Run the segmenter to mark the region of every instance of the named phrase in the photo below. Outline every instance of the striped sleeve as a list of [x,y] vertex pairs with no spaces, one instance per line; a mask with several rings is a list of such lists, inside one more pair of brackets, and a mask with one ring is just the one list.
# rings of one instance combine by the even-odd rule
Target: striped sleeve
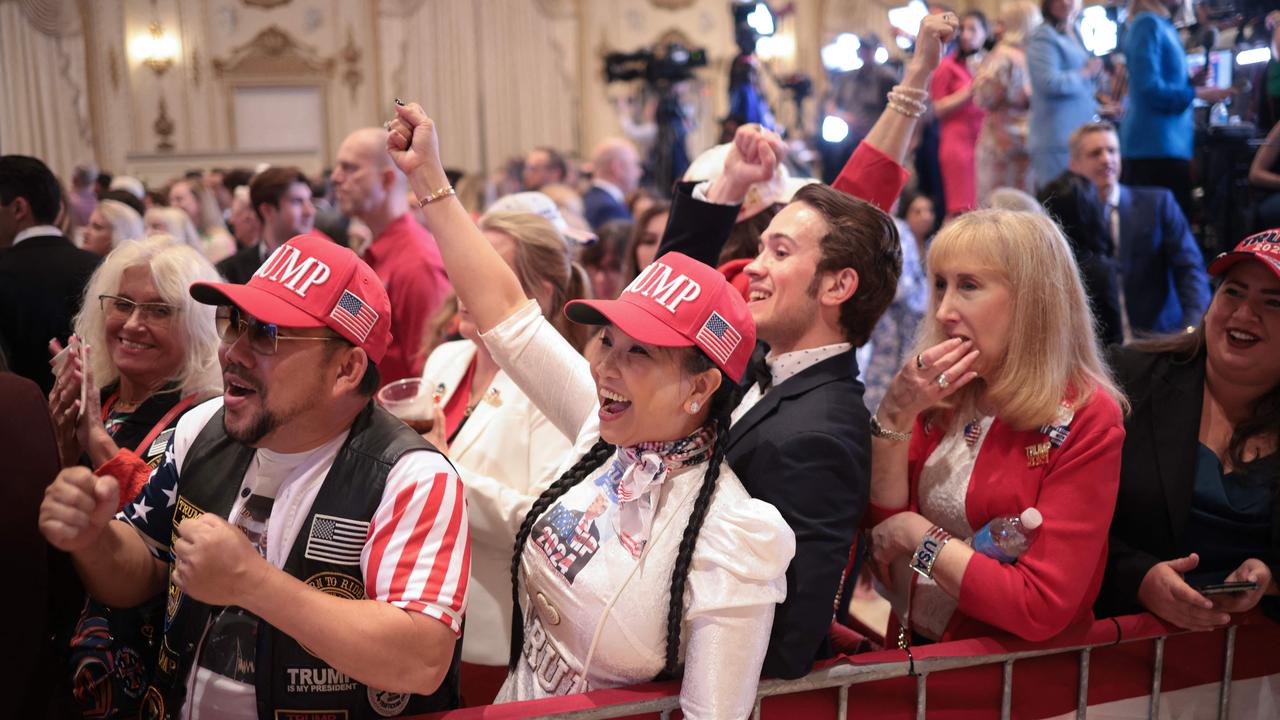
[[445,459],[436,452],[409,452],[393,467],[388,477],[381,503],[373,517],[361,560],[367,595],[373,599],[436,618],[460,635],[470,570],[470,546],[463,487],[457,474]]
[[127,504],[117,513],[116,518],[132,526],[141,536],[152,555],[158,559],[168,562],[172,561],[170,543],[173,533],[173,520],[177,484],[179,476],[173,437],[171,437],[161,462],[151,475],[132,503]]

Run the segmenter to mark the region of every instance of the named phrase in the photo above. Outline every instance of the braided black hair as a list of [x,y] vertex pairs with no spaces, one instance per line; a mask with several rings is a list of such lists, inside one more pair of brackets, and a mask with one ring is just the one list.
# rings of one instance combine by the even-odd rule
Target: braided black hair
[[519,591],[519,574],[523,548],[537,519],[558,499],[604,463],[613,454],[615,447],[601,438],[571,467],[556,481],[545,490],[532,505],[526,515],[516,536],[511,567],[512,591],[512,631],[509,658],[509,671],[514,669],[521,653],[523,641],[523,616],[520,610]]
[[[740,397],[739,387],[723,374],[720,386],[713,395],[709,404],[708,419],[715,432],[715,444],[679,546],[672,575],[667,622],[665,661],[659,679],[674,679],[682,675],[683,669],[680,660],[680,651],[684,611],[684,598],[693,552],[717,485],[721,466],[727,449],[731,413]],[[715,367],[707,356],[699,351],[688,355],[687,369],[696,374]]]
[[[667,623],[665,662],[659,678],[673,678],[681,675],[680,648],[684,611],[684,597],[693,551],[713,496],[728,443],[730,415],[740,397],[740,388],[726,377],[722,377],[721,384],[712,397],[708,409],[708,422],[713,424],[716,435],[713,452],[679,546],[672,577]],[[516,536],[511,567],[512,589],[512,629],[508,670],[514,670],[522,652],[524,629],[519,592],[519,573],[524,546],[537,519],[558,499],[604,463],[613,453],[616,447],[599,438],[586,454],[541,494],[528,511]],[[706,355],[698,351],[691,351],[686,357],[686,369],[694,375],[716,367]]]

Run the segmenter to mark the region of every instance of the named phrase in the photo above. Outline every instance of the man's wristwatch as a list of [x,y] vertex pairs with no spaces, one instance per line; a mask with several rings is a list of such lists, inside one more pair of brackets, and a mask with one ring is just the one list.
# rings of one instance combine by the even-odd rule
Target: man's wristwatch
[[910,439],[912,435],[911,431],[903,432],[895,431],[887,428],[882,425],[875,414],[872,414],[870,420],[870,428],[871,434],[875,437],[896,441],[906,441]]

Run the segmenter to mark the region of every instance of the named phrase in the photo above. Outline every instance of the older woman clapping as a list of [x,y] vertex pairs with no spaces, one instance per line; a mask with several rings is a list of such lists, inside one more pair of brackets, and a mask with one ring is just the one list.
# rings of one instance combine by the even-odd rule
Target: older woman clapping
[[[1106,536],[1119,478],[1123,399],[1100,360],[1086,297],[1067,240],[1047,216],[988,209],[964,215],[940,231],[929,251],[933,317],[922,325],[921,350],[895,377],[873,421],[871,518],[883,520],[871,532],[876,563],[893,571],[887,581],[901,623],[919,639],[946,640],[986,635],[997,629],[1031,640],[1049,639],[1075,622],[1090,622],[1106,559]],[[994,518],[1015,515],[1034,505],[1044,518],[1038,538],[1015,564],[1003,564],[961,543]]]
[[[166,237],[153,237],[143,241],[125,243],[111,252],[91,277],[75,327],[77,340],[50,393],[50,409],[57,427],[64,466],[78,463],[84,455],[94,467],[103,464],[124,447],[149,462],[163,451],[162,435],[175,424],[182,411],[197,401],[220,392],[221,383],[216,354],[218,343],[212,308],[193,302],[186,290],[192,282],[219,280],[216,270],[197,252]],[[122,499],[133,497],[122,491]]]
[[[213,266],[197,251],[164,235],[123,244],[109,253],[90,279],[69,349],[49,398],[64,466],[86,463],[120,482],[120,504],[130,503],[164,453],[179,419],[192,405],[222,391],[213,307],[194,302],[186,290],[194,282],[220,280]],[[71,637],[71,683],[84,717],[121,717],[137,712],[138,699],[132,695],[132,684],[149,676],[157,651],[151,644],[162,618],[163,594],[134,608],[111,608],[89,599]],[[135,658],[138,665],[116,666]]]

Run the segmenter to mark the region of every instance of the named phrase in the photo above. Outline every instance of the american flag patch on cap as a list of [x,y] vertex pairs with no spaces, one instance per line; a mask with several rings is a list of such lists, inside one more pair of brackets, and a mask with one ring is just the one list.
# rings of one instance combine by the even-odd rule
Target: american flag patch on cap
[[364,342],[378,320],[379,316],[368,304],[348,290],[344,290],[336,305],[331,312],[329,317],[343,327],[352,332],[359,342]]
[[695,340],[707,353],[712,358],[722,364],[727,364],[730,356],[741,341],[741,335],[721,316],[713,311],[700,329],[696,332]]
[[304,557],[314,560],[347,565],[358,565],[368,534],[370,523],[321,514],[316,514],[313,518],[307,541]]

